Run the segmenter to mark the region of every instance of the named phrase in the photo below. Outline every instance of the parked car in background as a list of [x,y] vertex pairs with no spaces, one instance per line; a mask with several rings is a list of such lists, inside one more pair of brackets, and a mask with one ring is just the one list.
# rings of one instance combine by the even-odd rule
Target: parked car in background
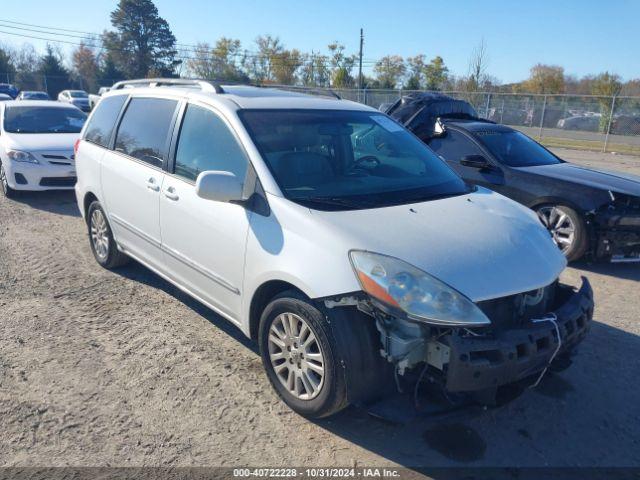
[[54,102],[33,100],[28,102],[10,101],[0,103],[0,185],[5,196],[10,197],[18,190],[37,191],[55,189],[72,189],[76,180],[73,146],[86,119],[86,114],[72,106]]
[[[431,104],[418,104],[418,99],[408,99],[387,111],[393,118],[404,112],[409,127],[434,151],[468,182],[494,190],[534,210],[552,235],[554,241],[569,260],[576,260],[587,254],[596,259],[618,262],[640,261],[640,178],[622,173],[601,171],[583,167],[566,162],[524,134],[509,127],[455,112],[439,115],[436,105],[454,100],[441,95],[433,95]],[[422,109],[420,114],[411,118],[410,111]]]
[[470,187],[415,136],[377,110],[357,103],[265,88],[217,85],[198,81],[155,79],[119,83],[100,100],[84,129],[76,150],[78,205],[87,224],[89,243],[98,264],[110,270],[134,258],[238,326],[249,337],[257,341],[268,378],[279,395],[296,412],[313,418],[330,415],[353,403],[369,400],[399,383],[414,384],[427,373],[433,387],[492,403],[503,385],[535,383],[558,354],[570,352],[585,336],[593,314],[592,292],[587,280],[576,290],[557,282],[567,262],[533,213],[521,205],[482,187]]
[[16,98],[19,92],[18,88],[11,84],[4,83],[0,83],[0,93],[3,94],[9,95],[12,99]]
[[16,100],[51,100],[47,92],[41,91],[21,91]]
[[598,132],[600,129],[601,115],[581,115],[579,116],[574,116],[562,119],[557,122],[557,128],[568,130],[574,130],[594,132]]
[[98,91],[98,94],[89,94],[88,96],[90,109],[93,110],[103,94],[107,92],[112,88],[110,87],[100,87]]
[[10,96],[10,95],[2,93],[0,93],[0,102],[9,101],[14,99]]
[[87,92],[80,90],[65,90],[60,92],[58,96],[58,101],[68,103],[73,105],[83,111],[88,112],[90,111],[89,100]]

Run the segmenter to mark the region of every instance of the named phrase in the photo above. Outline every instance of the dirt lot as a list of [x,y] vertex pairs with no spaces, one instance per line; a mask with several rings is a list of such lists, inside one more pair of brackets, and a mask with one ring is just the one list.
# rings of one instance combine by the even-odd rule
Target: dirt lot
[[[598,304],[593,328],[569,371],[549,376],[537,390],[531,390],[505,407],[483,412],[465,411],[444,417],[417,416],[398,423],[377,419],[354,407],[328,421],[312,423],[290,412],[276,397],[269,386],[256,351],[235,328],[136,263],[114,274],[98,268],[90,253],[84,226],[71,193],[23,194],[16,201],[0,200],[0,465],[110,465],[341,466],[404,465],[431,468],[454,465],[479,466],[640,466],[640,324],[640,265],[577,265],[565,274],[573,282],[585,274],[593,283]],[[630,157],[567,152],[561,154],[586,163],[640,173],[640,161]]]

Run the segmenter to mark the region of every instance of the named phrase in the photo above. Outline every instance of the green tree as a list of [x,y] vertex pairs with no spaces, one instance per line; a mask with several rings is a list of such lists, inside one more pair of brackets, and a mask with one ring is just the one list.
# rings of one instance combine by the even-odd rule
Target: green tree
[[403,58],[397,55],[389,55],[380,59],[375,65],[373,69],[382,88],[396,88],[396,87],[405,73],[406,67]]
[[331,86],[338,88],[352,87],[355,82],[351,72],[353,70],[356,60],[356,55],[346,55],[344,46],[336,41],[327,46],[330,52],[329,63],[331,67]]
[[601,114],[599,127],[601,132],[606,133],[612,114],[611,109],[612,101],[611,97],[619,95],[622,88],[622,84],[620,76],[616,74],[612,74],[608,72],[604,72],[594,77],[591,94],[601,96],[598,100],[600,107]]
[[418,90],[422,88],[424,80],[424,74],[426,58],[424,54],[420,54],[413,57],[407,58],[407,73],[408,77],[405,84],[405,88],[408,90]]
[[11,50],[10,49],[0,45],[0,81],[9,81],[14,76],[15,72],[15,67]]
[[276,54],[272,57],[272,69],[275,82],[282,85],[294,85],[297,80],[297,72],[302,63],[303,55],[297,49],[287,50],[286,49]]
[[256,38],[255,42],[258,49],[257,54],[245,53],[245,57],[244,64],[250,77],[254,79],[258,83],[274,81],[273,68],[276,57],[284,51],[284,47],[279,38],[271,35],[261,35]]
[[100,86],[110,86],[114,83],[125,78],[125,74],[118,68],[114,59],[110,52],[107,51],[98,57],[98,63],[99,67],[97,76],[97,80]]
[[329,84],[331,73],[328,64],[329,60],[327,56],[318,54],[312,51],[311,54],[307,54],[303,57],[299,75],[303,85],[308,86],[319,86],[323,87]]
[[57,97],[58,93],[68,87],[69,83],[69,71],[63,66],[63,57],[60,51],[55,49],[49,44],[47,44],[44,55],[40,58],[38,72],[42,76],[46,79],[46,89],[51,97]]
[[424,67],[425,87],[428,90],[443,90],[447,80],[448,69],[445,65],[442,57],[437,56],[431,60],[429,64]]
[[111,22],[116,31],[106,32],[103,36],[103,44],[110,53],[118,69],[122,71],[128,78],[143,78],[151,75],[164,76],[172,76],[181,61],[177,59],[176,40],[167,22],[159,16],[157,8],[151,0],[120,0],[117,8],[111,14]]
[[248,80],[247,76],[238,65],[241,52],[241,44],[239,40],[222,37],[216,41],[216,44],[212,47],[207,43],[199,43],[192,54],[194,58],[190,58],[187,62],[187,66],[190,74],[196,77],[200,78],[220,80],[232,82],[239,82]]

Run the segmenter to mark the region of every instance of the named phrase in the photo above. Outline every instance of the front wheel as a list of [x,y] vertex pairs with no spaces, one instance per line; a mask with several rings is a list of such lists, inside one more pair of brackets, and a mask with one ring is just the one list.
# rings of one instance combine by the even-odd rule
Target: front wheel
[[330,328],[322,313],[314,306],[295,292],[287,292],[271,301],[262,314],[259,335],[261,357],[269,379],[275,390],[288,406],[301,415],[313,418],[321,418],[337,412],[347,405],[345,379],[338,362],[339,356],[338,347]]
[[549,231],[553,240],[565,256],[568,261],[573,261],[578,259],[583,256],[587,249],[588,245],[588,237],[586,225],[583,218],[574,210],[568,207],[560,205],[545,205],[537,208],[536,212],[541,222]]
[[326,309],[297,291],[291,290],[282,293],[273,298],[261,315],[259,331],[259,343],[262,360],[272,386],[288,406],[301,415],[311,418],[322,418],[336,413],[351,404],[366,404],[389,393],[395,385],[392,366],[379,353],[381,347],[379,333],[372,318],[354,308],[345,307]]
[[8,181],[4,167],[0,162],[0,187],[2,190],[3,195],[7,198],[13,198],[16,191],[9,186]]

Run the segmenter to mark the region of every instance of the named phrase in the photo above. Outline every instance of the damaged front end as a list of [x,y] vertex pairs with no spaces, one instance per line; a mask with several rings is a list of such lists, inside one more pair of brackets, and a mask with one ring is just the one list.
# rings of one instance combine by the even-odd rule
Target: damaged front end
[[[592,289],[587,279],[583,278],[579,289],[556,282],[541,289],[477,303],[478,308],[490,319],[491,324],[478,326],[448,326],[410,318],[405,313],[370,295],[351,297],[348,303],[375,319],[380,338],[380,353],[394,368],[397,381],[404,376],[408,382],[426,380],[441,388],[447,397],[451,395],[466,396],[485,405],[494,405],[500,388],[512,384],[535,384],[554,361],[559,363],[569,355],[586,334],[592,321],[594,306]],[[330,301],[329,308],[345,305],[344,301]]]
[[617,263],[632,262],[640,262],[640,197],[633,196],[610,192],[611,202],[591,212],[591,223],[593,227],[592,237],[593,253],[596,259]]

